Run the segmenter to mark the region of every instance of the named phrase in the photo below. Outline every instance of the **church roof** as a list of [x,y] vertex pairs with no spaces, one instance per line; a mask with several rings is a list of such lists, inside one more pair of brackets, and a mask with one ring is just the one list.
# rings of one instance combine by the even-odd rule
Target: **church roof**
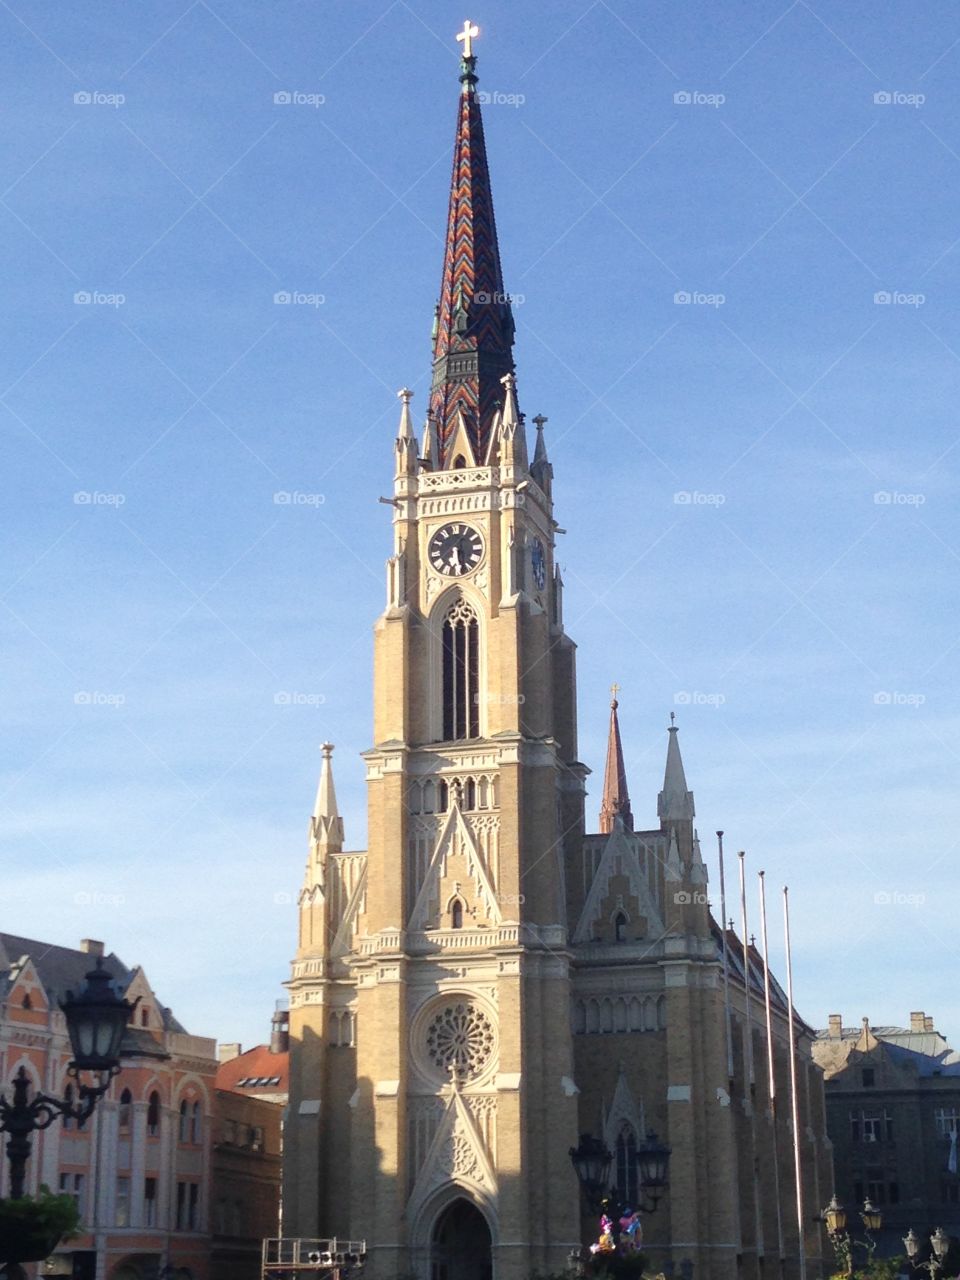
[[481,466],[487,457],[498,408],[504,395],[500,380],[513,370],[512,348],[514,329],[510,303],[504,289],[481,111],[477,91],[476,58],[472,53],[462,58],[460,72],[461,93],[459,101],[440,298],[434,325],[434,368],[430,407],[435,423],[440,453],[439,466],[450,465],[449,446],[462,410],[476,458]]

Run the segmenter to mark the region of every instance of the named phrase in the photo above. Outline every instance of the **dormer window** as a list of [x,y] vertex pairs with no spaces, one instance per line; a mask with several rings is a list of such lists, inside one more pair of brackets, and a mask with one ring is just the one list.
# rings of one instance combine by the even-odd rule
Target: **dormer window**
[[33,1007],[31,997],[29,993],[25,993],[21,1002],[21,1008],[25,1010],[31,1010]]
[[466,459],[462,454],[458,454],[453,461],[453,469],[462,469],[466,468]]

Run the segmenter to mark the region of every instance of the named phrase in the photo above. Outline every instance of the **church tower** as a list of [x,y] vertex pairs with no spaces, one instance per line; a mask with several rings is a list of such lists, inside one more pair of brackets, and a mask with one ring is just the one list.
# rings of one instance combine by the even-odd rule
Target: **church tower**
[[285,1234],[367,1237],[373,1276],[428,1275],[445,1250],[464,1251],[476,1276],[519,1277],[563,1269],[570,1249],[579,1246],[577,1185],[567,1151],[577,1142],[565,869],[582,842],[585,772],[577,760],[574,649],[563,628],[550,466],[540,417],[531,461],[513,361],[514,323],[503,281],[472,44],[475,27],[463,31],[453,168],[440,296],[433,325],[433,376],[421,442],[413,429],[410,390],[403,389],[393,456],[393,549],[387,564],[386,608],[374,626],[374,744],[366,753],[369,847],[366,853],[344,853],[327,746],[310,833],[310,857],[300,904],[300,943],[290,984],[294,1107],[286,1139]]
[[[621,1203],[646,1207],[644,1250],[654,1271],[678,1266],[701,1280],[801,1280],[798,1228],[786,1229],[793,1135],[772,1097],[787,1088],[791,1024],[801,1042],[802,1132],[808,1203],[821,1204],[830,1172],[822,1084],[810,1056],[811,1035],[774,982],[770,1011],[776,1088],[765,1085],[765,983],[757,952],[715,921],[676,725],[671,715],[656,826],[637,828],[629,793],[615,686],[598,831],[584,830],[585,768],[577,759],[575,647],[564,632],[552,485],[542,414],[528,443],[513,356],[514,325],[501,267],[472,43],[477,28],[465,24],[445,251],[433,331],[432,376],[422,431],[414,430],[411,389],[402,388],[396,438],[384,444],[384,465],[393,467],[392,530],[384,610],[374,625],[374,736],[366,761],[369,849],[348,850],[334,788],[331,744],[324,745],[299,911],[299,943],[290,981],[291,1102],[284,1137],[284,1236],[366,1239],[370,1280],[517,1280],[567,1269],[569,1251],[596,1236],[596,1215],[585,1211],[569,1156],[581,1133],[603,1140]],[[669,1190],[650,1204],[640,1176],[643,1151],[660,1150],[651,1129],[670,1149]],[[809,1225],[808,1257],[820,1247]]]

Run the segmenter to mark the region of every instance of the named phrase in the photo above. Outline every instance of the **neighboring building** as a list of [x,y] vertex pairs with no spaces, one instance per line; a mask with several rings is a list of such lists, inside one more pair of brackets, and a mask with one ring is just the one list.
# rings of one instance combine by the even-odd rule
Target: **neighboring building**
[[260,1280],[262,1239],[279,1235],[281,1167],[281,1125],[282,1107],[276,1103],[228,1090],[217,1089],[215,1108],[213,1164],[213,1199],[211,1217],[211,1280]]
[[857,1211],[867,1196],[884,1214],[881,1251],[891,1255],[903,1252],[902,1239],[911,1225],[923,1239],[938,1225],[955,1238],[960,1237],[960,1182],[957,1145],[960,1128],[960,1056],[934,1028],[933,1018],[922,1012],[911,1012],[909,1028],[871,1027],[866,1017],[859,1028],[843,1027],[841,1015],[831,1015],[829,1028],[817,1033],[813,1056],[826,1073],[827,1126],[833,1143],[837,1195],[857,1225]]
[[239,1044],[220,1044],[219,1049],[219,1065],[216,1078],[216,1087],[220,1090],[230,1090],[283,1105],[287,1103],[289,1086],[289,1015],[286,1009],[279,1009],[273,1014],[270,1042],[244,1052]]
[[260,1280],[262,1239],[280,1235],[280,1202],[283,1113],[288,1094],[289,1058],[288,1014],[284,1009],[273,1014],[271,1041],[243,1053],[239,1044],[222,1044],[216,1080],[216,1113],[213,1164],[212,1249],[211,1280]]
[[[29,1193],[43,1184],[75,1195],[86,1234],[64,1246],[38,1274],[72,1276],[76,1280],[154,1280],[165,1266],[176,1280],[208,1280],[211,1132],[216,1064],[215,1040],[190,1035],[154,994],[142,968],[129,968],[99,942],[86,939],[77,950],[0,933],[0,1087],[6,1088],[22,1064],[36,1089],[64,1098],[75,1088],[66,1071],[71,1055],[65,1022],[57,1003],[69,989],[77,990],[99,957],[127,999],[140,998],[123,1041],[120,1074],[83,1127],[67,1120],[35,1134],[27,1172]],[[8,1162],[0,1158],[0,1196],[10,1193]]]
[[[532,457],[517,402],[511,309],[501,273],[474,58],[464,51],[441,297],[434,325],[433,379],[422,448],[414,433],[407,389],[394,445],[393,552],[387,564],[387,608],[375,624],[374,746],[366,752],[369,849],[345,852],[331,769],[332,746],[325,744],[300,907],[300,937],[290,981],[291,1080],[284,1166],[284,1235],[367,1238],[371,1280],[449,1275],[452,1280],[514,1280],[567,1267],[569,1251],[597,1233],[582,1211],[569,1153],[582,1131],[602,1132],[633,1195],[632,1154],[650,1126],[672,1146],[671,1190],[643,1225],[653,1270],[690,1263],[697,1280],[756,1280],[778,1274],[777,1209],[785,1226],[786,1277],[799,1273],[788,1107],[787,1003],[779,986],[774,991],[775,1066],[780,1105],[776,1126],[768,1115],[762,967],[751,950],[749,980],[730,933],[732,1036],[727,1044],[720,934],[707,902],[707,880],[675,726],[670,730],[655,829],[634,832],[614,702],[599,834],[585,833],[586,767],[578,760],[575,649],[564,629],[552,494],[553,473],[539,416]],[[819,1274],[822,1237],[813,1217],[832,1190],[820,1071],[811,1060],[812,1031],[796,1017],[809,1272]]]

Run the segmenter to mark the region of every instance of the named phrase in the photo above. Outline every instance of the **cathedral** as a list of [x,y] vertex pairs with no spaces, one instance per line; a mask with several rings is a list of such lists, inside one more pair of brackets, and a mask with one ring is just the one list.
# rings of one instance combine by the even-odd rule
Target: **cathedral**
[[[335,795],[330,746],[325,744],[299,908],[299,941],[290,979],[291,1105],[285,1129],[284,1236],[366,1239],[370,1280],[518,1280],[570,1270],[571,1253],[597,1237],[597,1212],[583,1199],[570,1154],[585,1133],[604,1142],[612,1157],[609,1177],[625,1202],[644,1202],[636,1155],[650,1130],[670,1148],[669,1185],[642,1222],[648,1270],[712,1280],[803,1280],[789,1105],[789,1005],[779,984],[771,980],[774,1061],[769,1071],[762,957],[714,916],[676,725],[666,730],[664,773],[654,826],[635,830],[614,697],[599,815],[585,813],[587,767],[578,758],[575,646],[564,630],[562,578],[555,559],[554,477],[541,414],[532,437],[519,408],[511,307],[502,276],[470,23],[463,31],[453,166],[440,296],[434,319],[432,380],[425,426],[416,433],[405,388],[393,452],[393,546],[387,562],[387,604],[374,626],[374,745],[364,753],[368,794],[368,849],[348,851]],[[821,1073],[811,1060],[812,1031],[795,1013],[806,1272],[821,1275],[822,1234],[814,1219],[832,1191]]]

